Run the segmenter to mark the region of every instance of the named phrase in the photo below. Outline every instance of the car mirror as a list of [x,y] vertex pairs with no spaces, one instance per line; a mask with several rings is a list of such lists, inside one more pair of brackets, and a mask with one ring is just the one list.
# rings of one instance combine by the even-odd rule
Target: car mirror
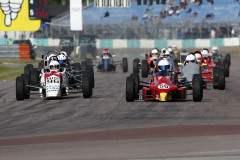
[[41,57],[44,61],[44,55],[41,55]]
[[207,66],[207,64],[205,63],[203,63],[202,66]]
[[179,67],[180,66],[184,65],[182,63],[178,63]]
[[115,57],[117,55],[112,55],[112,57]]
[[96,56],[97,59],[100,59],[100,56]]

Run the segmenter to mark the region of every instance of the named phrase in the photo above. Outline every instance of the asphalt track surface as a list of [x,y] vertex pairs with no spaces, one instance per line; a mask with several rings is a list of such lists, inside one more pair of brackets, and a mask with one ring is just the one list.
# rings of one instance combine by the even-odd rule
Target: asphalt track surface
[[129,69],[128,73],[123,73],[121,68],[117,68],[117,72],[106,73],[96,72],[95,66],[95,87],[93,91],[93,97],[89,99],[84,99],[81,93],[70,95],[62,99],[47,100],[36,95],[32,95],[28,100],[20,101],[16,101],[15,96],[15,81],[10,81],[0,82],[0,160],[7,160],[13,159],[22,160],[66,160],[89,159],[197,159],[240,159],[240,95],[239,74],[240,70],[239,57],[237,52],[234,53],[230,70],[230,77],[226,79],[226,90],[213,90],[211,85],[204,92],[204,96],[202,102],[192,102],[192,96],[188,96],[187,100],[180,101],[160,102],[139,100],[131,103],[125,101],[125,86],[126,78],[132,71],[132,59],[139,56],[142,60],[141,54],[145,51],[123,50],[119,50],[117,54],[118,57],[128,56]]

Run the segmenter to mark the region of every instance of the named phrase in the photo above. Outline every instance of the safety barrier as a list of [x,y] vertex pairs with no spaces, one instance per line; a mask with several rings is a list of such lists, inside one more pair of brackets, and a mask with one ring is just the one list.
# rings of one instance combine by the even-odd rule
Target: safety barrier
[[0,45],[0,60],[30,60],[30,46],[27,44],[15,44],[11,45]]

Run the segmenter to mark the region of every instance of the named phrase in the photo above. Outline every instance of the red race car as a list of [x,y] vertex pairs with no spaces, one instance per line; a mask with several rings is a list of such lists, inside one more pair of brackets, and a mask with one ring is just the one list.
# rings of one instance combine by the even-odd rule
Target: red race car
[[[157,62],[157,66],[154,69],[153,76],[152,74],[151,82],[147,82],[139,81],[139,77],[138,74],[131,74],[128,78],[127,76],[126,85],[126,101],[131,102],[139,99],[139,95],[140,95],[139,91],[142,90],[142,95],[144,100],[150,100],[165,101],[179,99],[186,99],[187,95],[187,89],[189,89],[188,84],[180,83],[178,81],[177,74],[179,74],[174,67],[175,66],[170,67],[170,63],[171,59],[164,58],[160,58]],[[193,101],[197,102],[202,100],[203,96],[202,80],[202,76],[199,74],[195,74],[193,77],[191,90],[192,88]]]

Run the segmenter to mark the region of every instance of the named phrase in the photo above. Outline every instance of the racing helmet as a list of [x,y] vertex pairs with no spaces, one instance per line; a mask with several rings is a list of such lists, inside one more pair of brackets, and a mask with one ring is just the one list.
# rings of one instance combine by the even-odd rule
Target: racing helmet
[[202,50],[201,52],[203,57],[205,58],[209,56],[208,51],[206,50]]
[[157,48],[153,48],[151,52],[152,57],[154,55],[159,56],[159,50]]
[[103,54],[105,55],[109,54],[109,50],[108,49],[104,49]]
[[167,49],[170,53],[174,51],[173,50],[171,46],[170,45]]
[[158,65],[158,70],[161,71],[169,71],[170,69],[170,64],[168,60],[167,59],[163,59],[159,61],[157,67]]
[[65,54],[62,54],[58,55],[58,61],[60,65],[60,66],[64,67],[67,63],[67,56],[66,58]]
[[177,46],[174,44],[172,47],[173,50],[177,50]]
[[67,55],[68,57],[67,52],[63,51],[58,52],[60,53],[61,56],[61,54],[66,56],[67,58]]
[[219,48],[217,46],[213,46],[212,49],[212,53],[215,54],[213,53],[218,53],[219,52]]
[[170,53],[167,49],[163,50],[162,48],[162,51],[161,56],[164,57],[169,57],[170,55]]
[[187,56],[186,59],[186,63],[194,63],[196,59],[194,55],[191,54]]
[[198,52],[197,54],[196,52],[195,57],[197,61],[197,62],[201,62],[201,56]]
[[52,61],[58,61],[58,56],[57,58],[56,54],[52,54],[48,56],[49,65],[51,62]]
[[59,71],[60,67],[60,65],[58,61],[51,61],[49,65],[50,71],[57,71],[55,72]]

